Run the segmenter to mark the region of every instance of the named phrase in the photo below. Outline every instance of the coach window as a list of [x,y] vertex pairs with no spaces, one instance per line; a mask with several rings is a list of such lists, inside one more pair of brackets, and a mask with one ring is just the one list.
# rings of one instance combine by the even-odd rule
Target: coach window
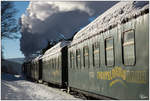
[[109,66],[113,66],[114,64],[114,52],[113,39],[111,36],[109,39],[108,37],[105,41],[105,51],[106,61],[106,65]]
[[57,63],[56,58],[54,58],[55,62],[55,70],[57,67]]
[[57,61],[58,65],[58,69],[60,66],[59,59],[59,55],[57,58],[58,63]]
[[56,58],[56,68],[60,67],[59,66],[59,61],[57,56]]
[[77,68],[80,68],[81,66],[81,59],[80,55],[81,57],[80,49],[77,49],[76,52],[76,59],[77,63],[76,61]]
[[62,65],[61,62],[61,54],[59,57],[59,67],[60,69]]
[[57,59],[55,57],[55,70],[57,67]]
[[59,62],[59,55],[57,58],[58,69],[60,65]]
[[99,47],[99,43],[97,42],[92,45],[93,51],[93,66],[99,67],[100,62],[100,58]]
[[55,62],[53,57],[52,62],[53,60],[53,67],[52,68],[56,67],[55,66]]
[[75,64],[74,60],[75,56],[74,58],[74,54],[75,53],[71,52],[71,68],[73,68],[75,67],[74,64],[75,66],[74,62]]
[[58,63],[57,61],[58,67],[59,69],[59,64],[60,66],[59,61],[59,55],[57,58]]
[[134,30],[130,30],[123,33],[123,61],[125,65],[134,65],[135,63],[135,50],[134,35]]
[[54,68],[54,59],[52,57],[52,68]]
[[55,59],[53,57],[53,70],[55,67]]
[[46,59],[44,62],[44,66],[46,67]]
[[54,69],[56,69],[56,58],[54,58],[54,65],[55,63]]
[[56,70],[58,66],[57,59],[58,58],[55,58],[55,68]]
[[48,59],[47,62],[47,67],[49,68],[50,61]]
[[49,66],[49,60],[46,61],[47,67]]
[[51,68],[53,68],[53,60],[51,58]]
[[84,60],[83,59],[84,62],[84,67],[89,67],[89,50],[88,46],[85,46],[83,49],[84,58],[83,56]]
[[51,69],[51,59],[49,59],[49,66]]
[[35,62],[35,69],[37,72],[37,68],[38,64],[39,63]]
[[51,60],[50,58],[49,63],[50,69],[51,67]]
[[72,52],[70,52],[70,68],[74,68],[72,66]]
[[70,52],[70,68],[72,68],[72,52]]
[[53,60],[51,58],[51,68],[53,68]]

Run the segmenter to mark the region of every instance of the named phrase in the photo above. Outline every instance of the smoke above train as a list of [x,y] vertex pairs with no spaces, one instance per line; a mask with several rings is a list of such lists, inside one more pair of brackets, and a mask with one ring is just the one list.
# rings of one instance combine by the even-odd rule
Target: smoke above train
[[110,1],[96,1],[90,2],[92,1],[80,2],[36,2],[32,1],[34,2],[30,2],[25,14],[23,14],[20,20],[21,30],[21,36],[22,36],[20,40],[20,48],[23,54],[27,57],[39,50],[40,50],[46,47],[48,41],[52,40],[57,41],[60,39],[65,38],[69,38],[73,36],[75,32],[79,31],[79,30],[90,22],[89,20],[90,18],[101,14],[111,7],[118,2]]

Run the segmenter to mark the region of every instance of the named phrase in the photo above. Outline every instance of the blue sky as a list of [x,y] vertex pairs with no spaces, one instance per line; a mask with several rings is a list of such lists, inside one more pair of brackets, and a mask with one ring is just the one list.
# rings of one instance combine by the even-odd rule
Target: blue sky
[[[5,59],[10,58],[18,58],[23,57],[25,56],[21,53],[20,48],[20,39],[13,40],[9,39],[5,39],[1,41],[3,42],[2,43],[4,48],[4,58],[7,58]],[[18,14],[17,12],[16,16],[17,21],[26,10],[27,6],[28,8],[29,2],[27,1],[18,1],[14,2],[15,7],[18,11]]]

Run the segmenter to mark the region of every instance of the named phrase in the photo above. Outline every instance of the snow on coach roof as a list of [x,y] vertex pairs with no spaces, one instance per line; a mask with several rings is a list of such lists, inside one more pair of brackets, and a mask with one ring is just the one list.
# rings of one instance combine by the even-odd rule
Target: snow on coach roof
[[32,60],[35,62],[41,59],[42,55],[40,55],[36,57]]
[[42,58],[58,53],[56,52],[60,52],[63,47],[67,46],[70,42],[71,41],[63,41],[56,44],[56,45],[46,51],[44,55],[43,54]]
[[69,45],[73,45],[79,42],[80,41],[85,39],[98,33],[102,31],[106,31],[110,26],[114,26],[118,24],[121,24],[125,19],[129,18],[129,19],[139,15],[141,14],[141,12],[146,10],[149,9],[149,2],[147,1],[123,1],[121,2],[120,2],[115,5],[111,8],[109,9],[100,16],[98,17],[92,22],[82,29],[75,35],[71,44]]

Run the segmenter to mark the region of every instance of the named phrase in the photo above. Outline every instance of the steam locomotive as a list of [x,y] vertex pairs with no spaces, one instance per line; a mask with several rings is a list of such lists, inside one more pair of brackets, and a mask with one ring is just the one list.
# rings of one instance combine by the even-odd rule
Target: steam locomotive
[[87,96],[91,96],[96,98],[111,99],[149,99],[149,6],[148,2],[141,7],[142,2],[122,2],[117,4],[96,19],[84,28],[77,33],[74,37],[72,41],[64,41],[60,42],[45,52],[45,54],[34,59],[29,61],[26,61],[23,65],[23,71],[27,78],[31,78],[37,81],[40,80],[57,85],[67,89],[69,91],[76,91],[84,94]]

